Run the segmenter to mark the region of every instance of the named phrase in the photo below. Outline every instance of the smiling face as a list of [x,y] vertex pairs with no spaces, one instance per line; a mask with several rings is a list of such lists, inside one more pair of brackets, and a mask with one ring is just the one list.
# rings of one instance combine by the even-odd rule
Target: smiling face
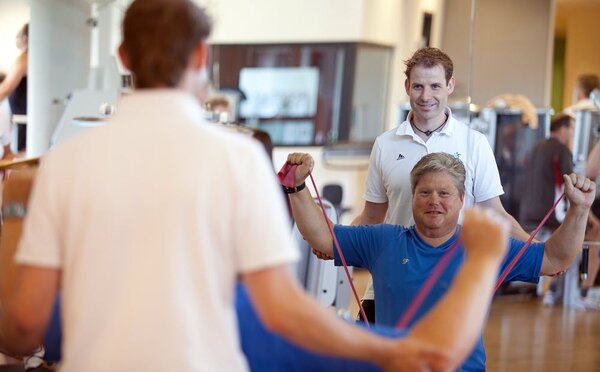
[[456,185],[455,179],[446,171],[437,171],[424,174],[415,186],[412,205],[415,224],[418,232],[430,238],[438,238],[453,234],[456,228],[460,211],[463,205],[464,196],[460,192]]
[[413,116],[413,123],[417,125],[423,130],[435,128],[445,121],[445,109],[447,106],[448,96],[454,91],[454,78],[452,77],[446,83],[445,69],[438,64],[430,68],[420,65],[413,67],[410,73],[410,78],[405,81],[405,88],[410,100]]

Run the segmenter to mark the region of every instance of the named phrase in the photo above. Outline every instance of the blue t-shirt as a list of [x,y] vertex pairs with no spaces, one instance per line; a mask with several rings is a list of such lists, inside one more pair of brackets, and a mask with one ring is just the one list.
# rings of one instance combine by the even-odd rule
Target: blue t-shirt
[[[265,372],[294,371],[337,371],[344,372],[348,371],[367,372],[380,370],[375,365],[357,360],[329,357],[308,351],[285,340],[281,337],[266,329],[260,320],[251,303],[245,288],[242,284],[238,283],[236,287],[236,296],[235,303],[237,314],[241,345],[242,350],[246,357],[251,371]],[[46,355],[45,360],[55,362],[60,361],[61,335],[60,306],[60,297],[57,297],[55,308],[49,329],[45,339]],[[374,326],[367,329],[381,336],[393,338],[401,338],[407,334],[407,330],[396,330],[390,327]]]
[[[251,371],[265,372],[294,371],[358,371],[364,372],[380,370],[372,364],[356,360],[329,357],[308,351],[285,340],[279,336],[267,330],[260,321],[251,303],[243,285],[238,284],[236,294],[236,306],[242,349],[248,361]],[[380,335],[395,338],[405,336],[407,332],[394,330],[395,329],[378,326],[367,329]]]
[[[334,231],[348,265],[366,268],[371,272],[376,300],[375,312],[377,324],[393,327],[409,306],[435,266],[457,237],[457,232],[447,241],[438,247],[432,247],[421,239],[413,226],[409,228],[393,225],[341,226],[336,224]],[[464,259],[464,252],[461,246],[457,248],[449,264],[409,324],[409,328],[434,306],[450,287]],[[544,253],[544,243],[531,243],[504,281],[520,281],[537,283]],[[464,371],[478,371],[485,370],[485,352],[481,336],[473,352],[462,366]],[[509,239],[510,248],[500,269],[500,273],[504,270],[523,246],[525,242]],[[342,265],[337,252],[334,246],[335,265]]]

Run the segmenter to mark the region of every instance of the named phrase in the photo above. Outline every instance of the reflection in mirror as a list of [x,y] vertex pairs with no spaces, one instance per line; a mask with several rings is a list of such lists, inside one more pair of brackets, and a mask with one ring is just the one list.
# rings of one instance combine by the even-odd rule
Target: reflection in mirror
[[331,43],[327,44],[271,44],[249,45],[212,45],[212,62],[213,80],[218,90],[238,90],[243,97],[235,111],[240,123],[266,131],[270,134],[275,145],[297,146],[334,144],[339,142],[372,140],[383,131],[386,118],[391,52],[391,48],[379,45],[358,43]]

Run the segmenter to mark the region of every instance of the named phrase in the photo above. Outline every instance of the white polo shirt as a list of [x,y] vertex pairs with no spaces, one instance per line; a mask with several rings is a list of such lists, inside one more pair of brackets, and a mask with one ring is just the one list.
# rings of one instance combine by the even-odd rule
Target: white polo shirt
[[293,262],[299,257],[289,234],[289,222],[274,172],[262,148],[250,139],[204,124],[199,103],[191,96],[175,90],[147,90],[126,97],[118,104],[118,113],[106,124],[65,142],[45,156],[36,179],[17,259],[18,263],[61,270],[63,302],[63,371],[245,371],[248,367],[240,348],[234,303],[234,286],[240,274]]
[[[437,152],[446,152],[462,160],[467,172],[466,180],[465,207],[484,201],[503,194],[498,170],[492,150],[485,136],[452,117],[451,109],[447,108],[448,121],[441,131],[433,133],[426,143],[414,131],[408,119],[395,128],[378,136],[374,144],[370,159],[366,191],[364,196],[367,201],[375,203],[389,202],[387,214],[385,219],[386,223],[409,226],[414,223],[412,212],[412,193],[410,183],[410,173],[416,163],[425,155]],[[407,118],[412,118],[412,111]]]

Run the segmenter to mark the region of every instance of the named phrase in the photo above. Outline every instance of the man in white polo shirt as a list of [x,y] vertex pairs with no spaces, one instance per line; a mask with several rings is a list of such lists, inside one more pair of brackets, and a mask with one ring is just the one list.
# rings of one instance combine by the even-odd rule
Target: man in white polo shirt
[[[355,218],[352,224],[359,225],[386,223],[407,226],[414,224],[411,205],[410,171],[421,158],[429,153],[444,152],[451,154],[463,161],[467,171],[464,207],[468,207],[476,204],[487,208],[491,208],[504,215],[512,222],[512,235],[525,241],[529,236],[520,226],[504,209],[499,198],[503,191],[493,152],[485,136],[454,118],[448,105],[448,97],[454,91],[453,62],[445,53],[436,48],[427,47],[418,50],[406,62],[406,73],[405,88],[410,100],[411,110],[406,120],[397,127],[378,136],[372,149],[365,196],[365,205],[361,214]],[[371,284],[362,298],[365,306],[374,322],[373,288]]]

